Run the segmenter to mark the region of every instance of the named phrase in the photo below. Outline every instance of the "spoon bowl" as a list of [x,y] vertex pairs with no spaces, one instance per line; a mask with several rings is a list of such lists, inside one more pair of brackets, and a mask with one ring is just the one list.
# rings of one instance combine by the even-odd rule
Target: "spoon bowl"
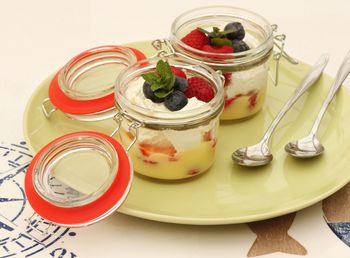
[[267,143],[258,143],[258,144],[247,147],[243,147],[236,150],[232,153],[232,158],[236,163],[240,165],[252,167],[257,166],[261,166],[266,165],[272,161],[273,157],[266,144]]
[[315,157],[320,155],[324,152],[325,148],[324,147],[320,142],[315,135],[311,134],[301,139],[294,141],[292,141],[285,145],[285,151],[289,154],[294,157],[301,158],[310,158]]

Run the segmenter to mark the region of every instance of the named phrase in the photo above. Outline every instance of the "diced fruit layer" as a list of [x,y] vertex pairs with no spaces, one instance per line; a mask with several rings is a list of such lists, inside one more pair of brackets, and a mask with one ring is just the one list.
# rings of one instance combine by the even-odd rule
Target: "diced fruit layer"
[[176,150],[172,144],[166,139],[165,138],[161,139],[157,138],[151,138],[150,140],[144,141],[139,142],[138,145],[139,149],[143,156],[148,157],[154,154],[158,153],[166,155],[170,157],[174,157],[177,151]]
[[225,108],[220,118],[222,120],[231,120],[245,118],[250,116],[260,111],[263,105],[266,95],[267,86],[263,86],[260,90],[256,92],[252,92],[248,94],[242,95],[241,94],[237,95],[232,98],[225,100]]
[[[187,178],[204,172],[213,164],[215,156],[215,148],[213,148],[213,142],[209,141],[207,142],[203,142],[198,146],[184,151],[177,155],[175,160],[169,159],[168,155],[157,153],[147,158],[145,158],[138,148],[133,148],[130,150],[130,154],[133,161],[133,165],[136,172],[150,177],[170,180]],[[195,169],[196,173],[190,173],[194,171]]]
[[[130,149],[129,154],[132,160],[135,171],[143,175],[155,178],[170,180],[181,179],[195,176],[204,172],[213,164],[215,158],[215,154],[217,138],[216,134],[218,123],[216,123],[216,128],[203,133],[202,136],[202,142],[197,145],[184,150],[178,153],[171,143],[164,138],[158,140],[155,138],[151,138],[150,140],[138,142]],[[132,140],[128,132],[123,129],[120,132],[122,138],[122,142],[126,146],[130,144]]]

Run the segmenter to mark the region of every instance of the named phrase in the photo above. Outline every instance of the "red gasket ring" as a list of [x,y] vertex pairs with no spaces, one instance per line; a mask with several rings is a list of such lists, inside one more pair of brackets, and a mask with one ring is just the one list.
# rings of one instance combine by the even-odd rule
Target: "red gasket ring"
[[[115,208],[116,204],[121,203],[124,199],[130,188],[131,176],[131,166],[129,158],[123,146],[111,137],[101,133],[95,132],[75,132],[60,137],[49,143],[36,154],[31,163],[26,173],[25,180],[25,190],[28,200],[35,212],[47,220],[59,225],[69,226],[71,227],[88,225],[96,221],[96,219],[102,216]],[[77,207],[59,207],[43,199],[37,192],[33,183],[33,175],[37,160],[53,146],[61,141],[61,140],[77,136],[89,136],[98,137],[108,141],[112,144],[116,151],[118,156],[118,171],[114,180],[109,189],[93,202]]]

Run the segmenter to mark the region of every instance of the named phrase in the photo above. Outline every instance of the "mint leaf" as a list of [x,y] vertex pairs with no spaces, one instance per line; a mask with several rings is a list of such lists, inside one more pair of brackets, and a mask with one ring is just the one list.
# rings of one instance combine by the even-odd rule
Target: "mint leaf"
[[226,34],[226,33],[220,30],[221,29],[217,27],[213,27],[212,30],[214,31],[210,32],[205,30],[201,28],[197,28],[197,29],[206,34],[211,38],[224,38]]
[[221,33],[225,36],[228,34],[238,31],[238,30],[233,29],[229,29],[224,31]]
[[170,90],[170,91],[162,89],[158,89],[160,90],[154,91],[154,95],[159,98],[164,98],[169,95],[173,92],[173,89]]
[[173,88],[175,83],[176,77],[172,72],[170,78],[167,89],[169,89],[169,90]]
[[156,68],[157,72],[159,75],[159,76],[163,78],[166,77],[170,70],[171,73],[171,69],[168,63],[162,60],[159,60],[157,63]]
[[205,34],[207,34],[208,35],[212,33],[199,27],[197,27],[197,29]]
[[151,84],[151,87],[152,91],[155,91],[159,89],[167,89],[167,85],[170,83],[167,81],[161,80],[161,81],[154,84]]
[[154,73],[150,73],[141,75],[145,81],[151,85],[151,89],[157,97],[162,98],[164,98],[173,92],[173,88],[175,83],[176,77],[173,73],[171,69],[171,67],[168,62],[161,60],[159,60],[156,65],[156,72]]
[[158,75],[161,77],[161,84],[165,86],[163,87],[168,90],[170,90],[173,88],[175,81],[175,75],[173,74],[170,66],[169,63],[162,60],[159,60],[156,67]]
[[222,46],[226,45],[228,46],[232,46],[232,41],[228,39],[224,38],[214,38],[212,39],[211,40],[211,45],[216,46]]
[[150,73],[146,74],[143,74],[141,75],[143,79],[147,82],[152,85],[153,84],[154,84],[158,83],[159,79],[159,76],[155,73]]

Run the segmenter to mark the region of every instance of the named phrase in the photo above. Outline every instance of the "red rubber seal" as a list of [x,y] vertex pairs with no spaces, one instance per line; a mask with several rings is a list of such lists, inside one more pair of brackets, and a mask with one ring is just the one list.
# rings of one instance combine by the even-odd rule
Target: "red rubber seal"
[[[58,138],[48,144],[35,155],[26,173],[25,180],[25,190],[28,200],[35,212],[45,219],[59,225],[72,226],[80,226],[87,225],[92,221],[107,213],[116,206],[117,203],[125,198],[125,194],[129,190],[129,186],[131,178],[131,165],[127,154],[122,145],[112,138],[101,133],[93,132],[77,132],[65,135]],[[90,136],[103,138],[112,144],[116,151],[118,156],[118,172],[113,182],[107,191],[104,193],[97,199],[90,203],[77,207],[59,207],[47,201],[40,196],[35,189],[33,181],[33,175],[37,160],[53,146],[61,141],[61,140],[77,136]]]
[[[109,109],[114,107],[114,93],[104,96],[100,98],[88,100],[79,100],[73,99],[66,95],[61,89],[58,83],[58,78],[60,71],[58,71],[53,78],[49,87],[48,95],[53,105],[63,112],[75,115],[84,115],[96,113]],[[132,47],[128,47],[135,55],[138,61],[146,59],[146,56],[140,51]],[[87,55],[83,52],[74,58],[79,58],[85,55]]]

